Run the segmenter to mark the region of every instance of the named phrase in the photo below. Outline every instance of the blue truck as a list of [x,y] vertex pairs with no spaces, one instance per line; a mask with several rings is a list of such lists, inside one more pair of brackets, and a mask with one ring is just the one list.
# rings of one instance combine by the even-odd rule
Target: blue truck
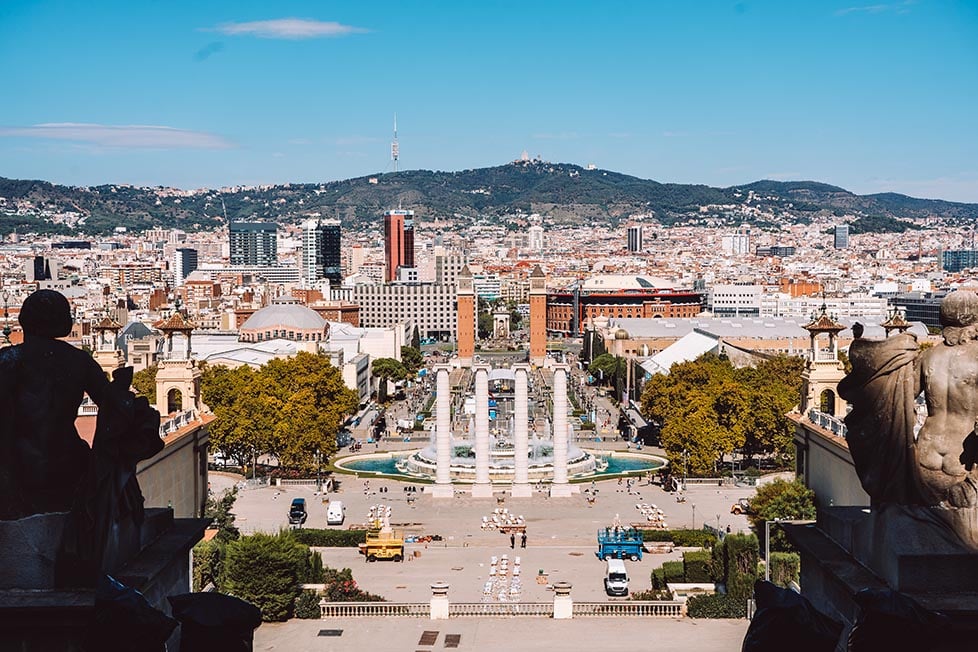
[[634,527],[607,527],[598,530],[597,535],[598,548],[596,555],[600,560],[615,559],[629,559],[633,561],[641,560],[644,547],[642,532]]

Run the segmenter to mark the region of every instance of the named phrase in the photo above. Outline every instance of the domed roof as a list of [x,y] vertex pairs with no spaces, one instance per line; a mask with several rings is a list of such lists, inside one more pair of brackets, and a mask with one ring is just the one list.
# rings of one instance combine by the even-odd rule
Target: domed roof
[[320,315],[313,310],[303,305],[288,303],[274,303],[255,312],[241,325],[241,330],[263,330],[273,328],[284,329],[320,330],[325,329],[327,322]]
[[619,340],[625,340],[630,338],[628,331],[620,327],[614,334],[614,339]]

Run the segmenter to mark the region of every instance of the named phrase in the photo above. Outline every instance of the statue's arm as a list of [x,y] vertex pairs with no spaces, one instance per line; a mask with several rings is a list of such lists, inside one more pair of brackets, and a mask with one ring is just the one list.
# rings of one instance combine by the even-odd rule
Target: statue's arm
[[83,389],[100,408],[108,407],[109,403],[112,399],[112,393],[110,390],[110,383],[105,373],[94,360],[89,355],[82,353],[82,363],[84,366],[84,372],[83,379],[84,385]]

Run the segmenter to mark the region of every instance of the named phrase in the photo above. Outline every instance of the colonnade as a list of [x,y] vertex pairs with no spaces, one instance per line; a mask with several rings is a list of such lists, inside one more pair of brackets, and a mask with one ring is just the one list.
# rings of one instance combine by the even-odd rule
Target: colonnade
[[[436,497],[452,497],[454,493],[451,481],[451,408],[450,365],[437,365],[434,370],[436,375],[436,431],[435,435],[436,479],[432,494]],[[569,367],[563,363],[551,366],[553,373],[553,478],[550,488],[551,496],[571,496],[567,469],[570,426],[567,420],[567,380]],[[528,387],[529,365],[513,365],[515,380],[514,425],[514,477],[511,491],[512,497],[531,497],[532,491],[529,480],[529,396]],[[472,487],[472,497],[490,497],[494,494],[490,470],[489,407],[488,375],[491,368],[487,365],[477,365],[472,368],[475,378],[475,481]]]

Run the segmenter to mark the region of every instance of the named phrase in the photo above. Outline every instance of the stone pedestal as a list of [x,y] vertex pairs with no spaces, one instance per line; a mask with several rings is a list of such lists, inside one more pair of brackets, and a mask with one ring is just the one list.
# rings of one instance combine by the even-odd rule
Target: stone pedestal
[[962,645],[972,646],[978,635],[978,555],[963,548],[939,518],[928,508],[889,507],[874,511],[855,507],[833,507],[820,510],[817,523],[809,525],[782,525],[785,533],[801,554],[801,592],[820,612],[844,624],[847,633],[855,621],[858,610],[853,598],[862,589],[891,589],[907,595],[926,609],[943,613],[951,618],[952,627],[945,633],[947,640],[934,649],[960,650]]
[[449,584],[442,582],[430,584],[432,592],[432,596],[430,606],[430,620],[447,620],[449,617],[449,601],[448,596]]
[[[3,649],[72,651],[81,649],[94,614],[95,594],[93,589],[54,589],[53,553],[59,546],[64,514],[46,514],[16,521],[0,522],[0,550],[17,558],[12,568],[10,558],[4,560],[0,583],[0,629]],[[210,519],[173,519],[172,509],[146,509],[146,518],[133,551],[109,571],[117,580],[143,594],[151,606],[170,614],[166,597],[190,591],[190,549],[201,537]],[[177,633],[170,640],[171,649],[177,649]]]
[[563,581],[554,583],[554,600],[553,619],[573,619],[573,601],[570,594],[572,586],[570,582]]

